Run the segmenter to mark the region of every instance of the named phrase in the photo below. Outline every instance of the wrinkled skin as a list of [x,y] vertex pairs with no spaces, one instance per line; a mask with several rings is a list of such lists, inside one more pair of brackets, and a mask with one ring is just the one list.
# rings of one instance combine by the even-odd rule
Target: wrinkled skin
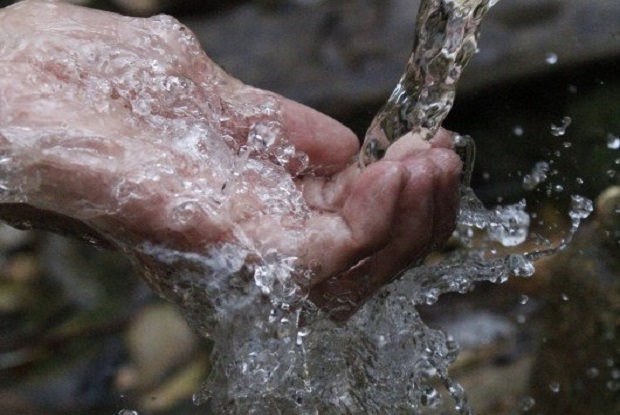
[[[431,250],[441,245],[453,230],[458,201],[458,188],[461,163],[453,150],[450,135],[443,130],[429,143],[409,136],[390,149],[383,160],[361,170],[353,160],[360,147],[354,134],[336,121],[309,108],[271,93],[246,86],[223,72],[204,54],[188,31],[166,18],[134,19],[59,3],[28,1],[0,11],[0,173],[8,190],[1,197],[0,216],[11,223],[41,227],[103,239],[131,254],[133,245],[147,240],[179,251],[201,253],[220,242],[231,242],[263,254],[270,250],[299,258],[298,265],[313,271],[310,283],[311,299],[339,317],[346,317],[375,290],[395,277],[405,266],[421,261]],[[221,207],[214,205],[194,213],[189,221],[178,223],[173,220],[175,200],[188,192],[186,183],[200,183],[191,195],[201,206],[209,205],[200,195],[213,194],[229,184],[212,148],[229,157],[224,164],[241,158],[252,126],[270,121],[279,123],[278,145],[290,143],[309,156],[309,166],[301,171],[300,163],[278,164],[270,149],[253,156],[288,177],[305,202],[303,215],[271,214],[254,192],[262,186],[271,186],[262,175],[242,176],[244,192],[228,192]],[[151,180],[133,182],[132,197],[121,202],[117,184],[154,166],[166,166],[169,172]],[[187,133],[189,126],[198,126],[210,138],[180,146],[179,135]],[[154,79],[183,80],[163,91],[148,83]],[[148,92],[148,107],[139,107],[136,96]],[[147,267],[158,268],[151,257]]]

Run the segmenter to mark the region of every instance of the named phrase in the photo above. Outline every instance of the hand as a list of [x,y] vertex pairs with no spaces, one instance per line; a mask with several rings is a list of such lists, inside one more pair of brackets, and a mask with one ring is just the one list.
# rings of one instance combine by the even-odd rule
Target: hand
[[[454,228],[461,163],[453,150],[449,134],[443,130],[429,143],[411,136],[389,151],[384,159],[360,171],[353,159],[360,147],[352,132],[329,117],[272,93],[252,88],[228,76],[204,54],[190,31],[170,17],[136,19],[60,3],[26,1],[0,11],[0,214],[8,222],[80,233],[106,240],[132,255],[145,241],[183,252],[206,254],[226,242],[244,248],[250,256],[262,258],[272,253],[297,258],[296,266],[311,270],[310,298],[340,319],[349,315],[378,288],[395,277],[407,265],[417,263],[446,240]],[[158,268],[157,259],[137,255],[148,269]]]

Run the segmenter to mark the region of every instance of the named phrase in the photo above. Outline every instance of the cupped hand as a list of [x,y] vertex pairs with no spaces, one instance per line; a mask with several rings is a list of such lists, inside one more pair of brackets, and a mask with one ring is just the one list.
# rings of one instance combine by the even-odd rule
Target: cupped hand
[[146,242],[182,252],[204,254],[225,243],[238,245],[257,259],[274,253],[296,259],[296,266],[311,271],[310,298],[337,318],[347,316],[378,288],[396,276],[405,266],[417,263],[447,239],[453,229],[457,210],[460,164],[448,133],[442,130],[430,143],[408,136],[381,161],[361,170],[353,160],[360,147],[352,132],[329,117],[272,93],[249,87],[227,75],[207,57],[190,31],[170,17],[159,16],[148,19],[129,18],[61,3],[28,1],[0,10],[0,203],[0,216],[10,222],[58,229],[66,224],[65,230],[96,235],[129,252]]

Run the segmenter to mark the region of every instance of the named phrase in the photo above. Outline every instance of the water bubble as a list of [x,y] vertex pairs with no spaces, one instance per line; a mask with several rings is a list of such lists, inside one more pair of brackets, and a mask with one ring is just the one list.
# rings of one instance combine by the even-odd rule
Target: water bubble
[[566,302],[567,301],[571,300],[570,299],[568,295],[564,293],[561,294],[561,299]]
[[599,376],[599,369],[595,367],[591,367],[586,370],[586,376],[591,379],[593,379]]
[[581,185],[585,184],[584,183],[584,180],[581,178],[578,177],[576,178],[575,179],[576,184]]
[[519,299],[519,303],[522,305],[524,305],[528,303],[530,299],[528,295],[522,294]]
[[615,178],[617,174],[616,170],[610,169],[606,172],[606,175],[610,178]]
[[616,136],[611,133],[610,132],[607,136],[607,147],[610,149],[620,149],[620,137]]
[[556,137],[563,136],[567,133],[565,132],[572,122],[572,118],[565,115],[559,125],[552,124],[551,127],[551,134]]
[[562,185],[558,184],[556,185],[555,185],[553,189],[556,193],[560,193],[564,191],[564,187]]
[[547,64],[552,65],[556,64],[558,61],[558,57],[556,53],[550,52],[546,54],[545,59],[545,60]]
[[123,409],[118,412],[118,415],[138,415],[140,414],[136,411],[127,409]]
[[560,383],[556,381],[554,381],[549,384],[549,389],[554,393],[559,393],[561,386],[560,388]]

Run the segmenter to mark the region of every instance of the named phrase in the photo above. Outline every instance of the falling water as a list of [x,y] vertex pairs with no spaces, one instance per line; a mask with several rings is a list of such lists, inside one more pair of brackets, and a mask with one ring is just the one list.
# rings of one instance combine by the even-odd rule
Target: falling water
[[403,75],[386,103],[373,120],[367,132],[359,157],[362,166],[382,158],[390,145],[408,132],[413,132],[428,141],[433,137],[453,105],[456,86],[464,68],[477,50],[477,41],[481,22],[488,9],[495,4],[498,0],[422,0],[418,14],[413,51]]

